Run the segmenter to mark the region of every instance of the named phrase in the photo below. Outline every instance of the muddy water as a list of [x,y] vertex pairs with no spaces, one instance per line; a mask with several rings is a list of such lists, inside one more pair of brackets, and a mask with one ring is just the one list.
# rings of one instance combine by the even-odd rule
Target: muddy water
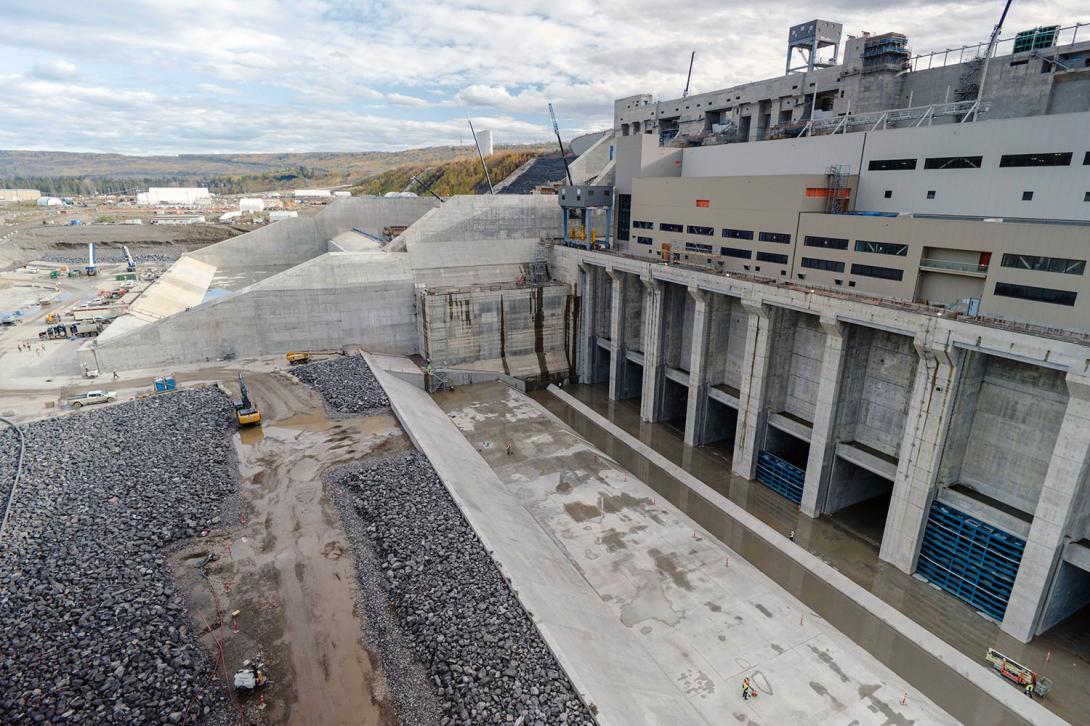
[[[409,445],[395,419],[389,414],[340,420],[329,420],[319,400],[309,389],[283,376],[253,374],[246,379],[252,395],[263,413],[263,426],[238,432],[235,443],[241,474],[240,490],[249,512],[230,533],[208,544],[222,555],[212,571],[226,625],[205,637],[214,652],[216,632],[222,636],[229,673],[245,659],[260,654],[268,666],[271,683],[264,693],[265,707],[254,713],[253,703],[239,705],[263,722],[282,724],[373,725],[397,723],[391,707],[385,702],[385,683],[363,643],[364,625],[356,610],[355,566],[336,512],[324,491],[322,477],[328,468],[364,457],[405,449]],[[200,604],[202,583],[189,578],[193,600]],[[230,627],[230,613],[236,609],[238,633]],[[204,594],[205,612],[214,613],[214,603]]]
[[970,724],[1021,724],[1025,722],[940,662],[914,642],[905,638],[825,582],[807,571],[777,549],[758,537],[679,481],[571,409],[548,392],[537,392],[532,396],[581,435],[637,476],[715,536],[881,661],[957,719]]

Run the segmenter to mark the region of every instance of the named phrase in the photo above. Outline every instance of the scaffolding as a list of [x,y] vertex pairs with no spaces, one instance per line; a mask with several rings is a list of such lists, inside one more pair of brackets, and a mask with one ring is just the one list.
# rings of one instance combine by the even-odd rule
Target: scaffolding
[[850,196],[850,190],[847,181],[850,171],[850,165],[830,165],[826,170],[827,189],[826,198],[826,213],[833,214],[842,214],[848,211],[848,204]]

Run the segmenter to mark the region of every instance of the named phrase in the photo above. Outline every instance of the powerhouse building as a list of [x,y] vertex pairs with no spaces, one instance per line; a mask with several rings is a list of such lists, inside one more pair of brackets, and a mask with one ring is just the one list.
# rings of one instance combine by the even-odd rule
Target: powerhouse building
[[1090,356],[1090,290],[1086,268],[1090,252],[1090,30],[1080,26],[1035,28],[1001,43],[986,62],[982,46],[913,57],[906,36],[895,33],[840,39],[840,25],[816,20],[791,29],[785,76],[666,101],[641,94],[616,101],[614,131],[614,240],[609,251],[575,243],[557,250],[554,266],[581,290],[577,371],[582,381],[608,383],[611,399],[638,399],[643,421],[674,422],[690,445],[727,447],[735,474],[760,481],[813,517],[851,514],[879,543],[879,557],[959,597],[1024,642],[1090,603]]

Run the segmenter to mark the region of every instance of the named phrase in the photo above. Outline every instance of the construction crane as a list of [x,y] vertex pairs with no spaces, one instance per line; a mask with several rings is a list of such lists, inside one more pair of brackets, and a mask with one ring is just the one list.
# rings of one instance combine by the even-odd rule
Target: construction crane
[[411,177],[411,181],[421,186],[429,193],[437,199],[441,204],[445,202],[430,186],[419,177],[415,175]]
[[979,108],[983,97],[985,83],[990,59],[995,50],[1006,17],[1013,0],[1006,0],[1005,5],[998,22],[994,27],[990,37],[983,61],[976,99],[976,103],[973,108],[972,114],[974,122],[976,120],[979,112]]
[[694,60],[695,60],[695,50],[693,50],[691,54],[690,63],[685,87],[683,93],[682,97],[684,98],[688,96],[690,89],[691,78]]
[[95,276],[97,273],[94,254],[94,243],[88,243],[88,263],[85,267],[85,273],[89,276]]
[[548,102],[548,107],[561,156],[564,163],[568,184],[573,187],[574,184],[564,150],[556,115],[552,103]]
[[127,246],[123,246],[123,250],[126,258],[128,272],[135,272],[137,268],[136,263],[129,250]]
[[484,172],[486,180],[489,186],[490,194],[494,195],[495,193],[484,157],[471,120],[467,118],[474,141]]
[[261,414],[248,396],[248,392],[241,372],[239,372],[238,377],[241,399],[234,402],[237,423],[239,427],[254,425],[259,425],[261,421]]

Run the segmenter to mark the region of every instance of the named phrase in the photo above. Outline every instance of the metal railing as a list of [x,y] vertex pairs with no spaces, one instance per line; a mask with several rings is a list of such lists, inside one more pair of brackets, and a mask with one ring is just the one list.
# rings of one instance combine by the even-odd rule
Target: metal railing
[[[959,64],[977,58],[982,58],[987,48],[988,43],[984,41],[977,44],[916,55],[910,59],[911,71],[917,71]],[[1070,45],[1076,43],[1080,33],[1080,28],[1090,27],[1088,23],[1076,23],[1073,25],[1061,28],[1056,31],[1056,46]],[[991,57],[1013,54],[1015,35],[998,40]],[[1083,31],[1085,41],[1090,39],[1090,35],[1086,35],[1087,31]]]
[[987,273],[990,265],[984,264],[972,263],[933,259],[924,258],[920,260],[919,267],[977,273]]

